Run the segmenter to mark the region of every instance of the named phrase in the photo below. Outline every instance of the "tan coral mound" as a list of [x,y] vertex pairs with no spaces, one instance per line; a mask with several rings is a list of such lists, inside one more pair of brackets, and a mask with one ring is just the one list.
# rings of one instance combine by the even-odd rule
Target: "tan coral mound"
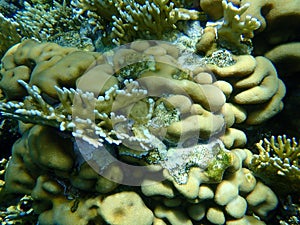
[[[267,53],[266,57],[270,59],[280,70],[281,75],[285,75],[294,71],[299,72],[299,60],[297,60],[292,56],[288,62],[289,68],[282,67],[288,59],[286,56],[293,55],[297,56],[298,48],[291,48],[291,46],[296,47],[299,43],[299,34],[300,26],[298,22],[300,18],[299,0],[287,1],[273,0],[269,1],[265,0],[242,0],[241,5],[245,4],[249,1],[250,5],[246,12],[257,18],[262,24],[258,30],[254,40],[254,51],[256,55],[262,55]],[[275,49],[280,46],[280,51]],[[283,57],[286,59],[279,60]]]
[[293,43],[288,43],[279,45],[269,51],[265,53],[265,57],[269,59],[275,64],[279,74],[284,77],[285,76],[293,75],[297,74],[300,70],[300,63],[299,65],[300,59],[300,42],[291,42]]
[[76,79],[83,74],[100,55],[99,53],[94,53],[82,51],[75,48],[64,48],[54,43],[41,43],[31,40],[27,40],[9,49],[2,60],[1,78],[0,87],[4,92],[6,98],[12,100],[21,98],[24,94],[24,90],[16,81],[20,79],[28,82],[32,85],[37,85],[42,88],[45,93],[52,97],[56,97],[56,92],[54,88],[55,85],[59,87],[64,86],[74,86]]
[[264,57],[260,56],[255,58],[249,55],[236,56],[236,62],[234,65],[225,67],[219,67],[215,65],[208,65],[208,67],[215,73],[217,77],[225,78],[234,88],[234,94],[231,99],[229,96],[229,101],[236,106],[244,108],[247,114],[246,124],[259,124],[281,111],[283,107],[282,99],[285,94],[285,87],[282,81],[277,76],[276,70],[270,61]]
[[152,211],[147,208],[144,204],[142,200],[139,195],[134,192],[123,192],[114,194],[107,197],[101,202],[100,209],[100,214],[103,216],[104,220],[110,224],[119,225],[129,225],[134,224],[151,225],[154,217]]
[[[264,225],[253,213],[263,219],[277,204],[277,199],[272,190],[257,180],[243,164],[251,160],[252,154],[246,149],[226,150],[246,144],[246,135],[235,127],[236,124],[254,124],[263,122],[280,105],[284,90],[273,66],[266,58],[245,55],[234,57],[235,63],[222,67],[211,63],[206,67],[196,65],[191,71],[187,65],[179,63],[181,56],[177,48],[169,44],[144,41],[133,43],[108,54],[88,53],[44,43],[26,41],[13,48],[2,60],[3,68],[0,84],[4,91],[12,87],[7,93],[6,99],[0,104],[2,113],[28,123],[38,124],[26,126],[20,122],[22,137],[14,144],[12,156],[5,175],[5,185],[0,195],[29,194],[33,197],[33,208],[39,216],[39,224],[114,224],[194,224],[204,221],[214,224],[256,222]],[[12,85],[6,84],[10,77],[8,72],[21,66],[29,68],[24,81],[13,79]],[[119,160],[114,160],[103,155],[103,151],[110,153]],[[127,187],[129,180],[136,182],[134,187]],[[55,59],[59,59],[56,64],[48,64]],[[48,84],[57,86],[46,86],[43,81],[48,80]],[[249,120],[257,112],[256,120]],[[12,95],[14,88],[18,94]],[[87,60],[81,59],[84,54]],[[57,73],[53,73],[57,65]],[[138,167],[134,171],[131,166]]]
[[[158,117],[153,117],[151,121],[152,126],[162,122],[166,129],[162,130],[152,129],[152,132],[158,132],[172,142],[184,142],[196,135],[203,139],[224,132],[222,139],[227,148],[242,146],[247,142],[244,132],[236,129],[234,125],[246,122],[248,124],[259,124],[265,121],[280,111],[283,105],[281,100],[285,93],[285,88],[282,82],[277,77],[277,73],[270,61],[263,57],[254,58],[248,55],[244,55],[233,57],[236,61],[233,65],[219,66],[215,64],[208,64],[207,68],[200,66],[186,73],[183,63],[179,63],[180,57],[178,49],[171,45],[146,41],[135,42],[125,48],[117,50],[113,55],[112,59],[113,65],[102,55],[98,53],[90,53],[68,48],[64,48],[54,44],[46,43],[39,43],[28,40],[10,49],[2,60],[3,67],[1,71],[2,78],[0,84],[6,96],[6,100],[19,99],[26,95],[26,91],[19,83],[19,79],[29,82],[28,91],[32,85],[36,85],[44,95],[46,105],[42,107],[44,116],[43,120],[50,118],[56,119],[61,129],[71,126],[71,121],[65,121],[68,114],[72,113],[70,104],[78,101],[72,99],[73,94],[64,89],[58,91],[57,87],[79,88],[83,91],[92,92],[96,95],[109,95],[104,98],[94,99],[99,114],[120,110],[126,114],[129,109],[126,105],[138,102],[132,110],[131,116],[144,124],[151,108],[151,95],[160,98],[156,106]],[[48,109],[58,99],[62,101],[63,107],[57,108],[55,118]],[[106,129],[112,125],[116,127],[119,122],[115,119],[110,122],[106,119],[102,124]],[[135,88],[143,89],[149,94],[137,93],[130,93],[131,99],[123,92],[134,92]],[[79,107],[77,111],[72,112],[83,118],[87,110]],[[30,99],[31,105],[24,106],[33,109],[40,104],[38,98],[34,104]],[[178,114],[177,120],[169,120],[171,111]],[[134,134],[145,139],[139,126]],[[138,84],[132,83],[125,80],[131,76],[138,81]],[[137,101],[143,95],[147,102]],[[13,114],[11,106],[6,105],[8,111]],[[54,124],[47,121],[43,121],[45,125]],[[166,98],[160,97],[166,94],[171,96]],[[139,62],[140,58],[145,59],[144,63]],[[116,90],[126,86],[125,90]],[[60,118],[61,112],[66,117]],[[217,80],[213,77],[212,72],[216,75]],[[131,62],[136,64],[130,68]],[[85,97],[87,102],[89,97]],[[160,121],[163,117],[164,122]]]
[[[154,183],[150,180],[145,180],[141,187],[130,188],[131,191],[126,191],[126,186],[113,187],[108,193],[99,193],[95,187],[97,180],[104,179],[90,168],[82,165],[79,170],[74,167],[70,168],[68,163],[73,161],[72,153],[63,152],[62,148],[58,145],[46,150],[42,146],[39,148],[29,140],[35,138],[34,134],[46,135],[50,138],[41,140],[51,145],[53,138],[60,139],[59,136],[54,137],[47,127],[35,126],[26,132],[20,141],[15,144],[12,159],[7,168],[6,181],[4,188],[6,194],[15,193],[26,193],[31,195],[33,199],[33,207],[39,218],[39,224],[56,224],[69,225],[73,223],[85,225],[90,223],[99,224],[131,224],[135,223],[149,225],[155,221],[163,224],[168,222],[172,224],[195,224],[202,220],[206,219],[212,224],[221,224],[225,223],[236,224],[240,222],[246,223],[254,220],[258,224],[265,224],[256,217],[249,215],[254,212],[263,218],[277,206],[277,198],[269,188],[257,180],[247,168],[243,168],[242,164],[251,160],[252,154],[246,149],[236,149],[228,153],[231,159],[229,168],[227,168],[221,182],[212,185],[207,171],[203,171],[198,168],[192,168],[189,172],[188,183],[179,185],[166,170],[161,171],[165,177],[163,181]],[[36,160],[32,153],[41,154],[61,155],[60,160],[65,161],[66,165],[53,164],[51,157]],[[74,182],[78,178],[86,184],[80,186]],[[21,152],[24,160],[18,160]],[[28,182],[24,177],[32,177]],[[149,171],[160,171],[156,169],[154,170],[149,167]],[[20,144],[29,141],[29,145]],[[226,221],[228,215],[232,219]],[[18,176],[14,173],[23,174],[22,176]],[[94,193],[91,197],[88,193]],[[15,171],[16,167],[21,169]]]

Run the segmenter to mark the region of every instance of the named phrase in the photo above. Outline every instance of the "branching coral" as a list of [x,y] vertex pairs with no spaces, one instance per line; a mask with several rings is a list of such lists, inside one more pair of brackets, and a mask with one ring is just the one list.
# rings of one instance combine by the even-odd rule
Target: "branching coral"
[[2,189],[5,183],[4,179],[4,175],[8,161],[8,160],[4,158],[0,160],[0,190]]
[[17,43],[20,42],[21,38],[20,34],[18,34],[17,29],[19,26],[19,24],[10,19],[4,17],[2,13],[0,13],[0,57],[2,57],[4,53],[8,50],[8,48]]
[[[25,98],[23,104],[22,102],[14,104],[12,103],[2,103],[2,115],[11,116],[26,123],[35,121],[35,123],[46,125],[58,128],[63,131],[68,130],[73,130],[75,121],[77,127],[76,130],[77,134],[73,134],[77,137],[80,137],[92,144],[96,147],[104,141],[101,138],[102,135],[108,143],[119,143],[110,137],[109,133],[105,132],[102,128],[88,119],[76,118],[74,122],[71,116],[72,114],[72,106],[76,100],[78,105],[78,100],[82,101],[83,105],[94,101],[96,105],[101,105],[103,101],[102,98],[96,99],[93,97],[92,93],[84,93],[80,90],[76,91],[73,89],[65,89],[56,88],[59,99],[62,104],[60,107],[54,108],[42,98],[40,89],[35,86],[31,87],[20,79],[19,83],[25,87],[29,95]],[[103,124],[107,123],[108,118],[106,114],[98,111],[94,108],[97,121],[100,120],[99,124]],[[91,134],[84,134],[90,129],[94,130],[95,133]],[[105,96],[107,100],[112,92],[110,89]],[[93,135],[101,136],[98,139],[94,140],[92,138]]]
[[245,13],[250,4],[246,4],[239,8],[235,7],[232,3],[227,3],[226,0],[223,0],[222,3],[224,11],[224,21],[220,28],[218,29],[217,34],[217,38],[220,45],[228,47],[230,49],[242,52],[247,52],[246,48],[240,43],[249,41],[254,36],[253,31],[260,27],[260,23],[257,19],[247,15],[243,21],[240,16]]
[[72,46],[88,50],[92,50],[94,49],[93,45],[89,39],[80,31],[81,27],[85,22],[85,18],[77,17],[72,8],[68,5],[66,0],[61,4],[57,1],[53,1],[53,4],[46,3],[42,4],[31,4],[25,1],[24,4],[25,8],[17,12],[14,18],[17,22],[19,24],[22,36],[31,38],[35,38],[41,41],[51,41],[67,46]]
[[51,36],[56,35],[54,34],[65,32],[69,29],[79,29],[80,21],[75,18],[76,17],[72,18],[72,9],[66,5],[65,1],[63,5],[54,0],[52,7],[48,4],[42,4],[44,5],[38,4],[31,6],[29,2],[24,2],[25,7],[23,11],[18,11],[14,18],[20,25],[24,31],[29,37],[31,36],[36,38],[40,40],[47,40]]
[[43,41],[51,41],[66,46],[72,46],[87,50],[94,50],[95,48],[101,50],[109,48],[113,43],[118,44],[129,42],[139,38],[152,38],[161,39],[166,31],[172,31],[176,29],[179,21],[197,20],[199,14],[196,10],[179,8],[181,4],[179,1],[174,3],[168,0],[160,1],[157,0],[136,2],[132,0],[120,1],[113,1],[109,0],[103,1],[95,1],[75,0],[69,2],[65,0],[61,3],[57,1],[49,2],[24,2],[24,8],[17,10],[13,18],[8,18],[2,17],[8,20],[14,20],[18,26],[18,32],[14,31],[23,37],[34,38]]
[[291,188],[286,192],[291,192],[298,191],[300,186],[300,170],[299,166],[300,154],[300,146],[295,138],[290,139],[283,135],[276,138],[273,135],[270,140],[266,139],[262,140],[256,144],[257,149],[259,150],[259,154],[254,156],[251,162],[250,167],[255,173],[273,186],[278,190],[283,184],[289,183]]
[[118,9],[120,13],[120,17],[118,18],[114,16],[112,18],[114,21],[112,31],[116,38],[112,41],[119,43],[126,43],[130,41],[134,40],[134,38],[145,38],[147,39],[155,37],[157,39],[163,39],[163,34],[167,31],[175,30],[177,28],[176,24],[178,21],[191,20],[195,20],[199,17],[197,11],[194,11],[181,8],[174,8],[174,4],[169,2],[168,0],[161,1],[157,0],[153,0],[152,2],[146,1],[144,5],[139,4],[135,2],[128,4],[122,12],[119,7]]
[[[131,0],[112,2],[114,1],[76,1],[72,4],[78,8],[77,13],[80,14],[87,12],[88,17],[90,17],[89,23],[97,29],[94,30],[100,29],[112,38],[113,43],[118,44],[127,43],[136,39],[141,38],[147,39],[152,38],[157,39],[161,39],[166,31],[171,31],[177,28],[176,23],[180,21],[194,20],[198,19],[198,12],[194,10],[190,10],[182,8],[177,8],[172,1],[164,0],[162,1],[156,0],[136,2]],[[108,28],[107,24],[111,24],[112,26]]]
[[[229,3],[225,0],[223,0],[222,2],[224,18],[219,22],[208,24],[204,31],[204,35],[200,41],[198,45],[198,50],[202,52],[205,48],[206,54],[210,54],[207,47],[204,48],[202,45],[210,45],[210,48],[213,48],[214,39],[220,46],[229,49],[235,53],[240,54],[246,54],[251,52],[251,46],[247,46],[251,43],[251,39],[255,35],[252,33],[260,27],[260,21],[248,14],[243,20],[242,16],[248,8],[250,4],[245,4],[239,8],[235,6],[230,2]],[[211,39],[211,43],[206,40],[207,38]],[[215,29],[211,29],[211,26],[217,28]]]

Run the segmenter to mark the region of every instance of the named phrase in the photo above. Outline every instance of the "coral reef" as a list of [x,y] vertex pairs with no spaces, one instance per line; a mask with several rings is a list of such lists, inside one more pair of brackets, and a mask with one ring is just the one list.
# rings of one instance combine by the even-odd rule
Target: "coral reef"
[[[265,139],[256,144],[257,149],[259,150],[259,154],[254,156],[252,160],[249,165],[252,171],[254,171],[257,176],[262,177],[266,183],[270,184],[276,190],[285,190],[280,192],[283,194],[298,192],[300,183],[300,170],[299,166],[300,154],[300,146],[295,138],[290,139],[283,135],[276,138],[273,135],[270,140]],[[288,190],[281,189],[288,183],[290,188]]]
[[19,42],[20,42],[21,38],[20,34],[18,34],[16,30],[17,30],[18,24],[10,19],[4,17],[2,13],[0,13],[0,57],[2,57],[7,50],[13,45]]
[[[254,221],[258,224],[266,224],[252,216],[253,212],[262,217],[266,216],[268,212],[276,207],[277,199],[273,192],[266,186],[255,179],[251,171],[242,167],[243,162],[251,159],[251,153],[240,148],[227,153],[231,159],[230,166],[226,169],[222,182],[211,185],[205,171],[195,167],[189,171],[189,181],[185,184],[178,184],[168,172],[159,168],[147,168],[153,173],[160,172],[165,177],[165,181],[157,182],[150,179],[143,180],[140,195],[126,187],[107,180],[98,174],[84,162],[77,170],[71,143],[47,127],[36,125],[24,133],[22,138],[14,144],[12,159],[9,163],[6,174],[5,195],[13,193],[26,194],[30,193],[33,199],[33,208],[39,216],[39,224],[71,224],[75,222],[79,224],[87,224],[92,222],[99,224],[111,223],[116,224],[132,224],[133,220],[138,221],[136,214],[143,216],[139,224],[152,224],[157,218],[168,221],[172,224],[182,224],[182,220],[187,224],[192,224],[202,220],[208,221],[212,224],[223,224],[226,217],[230,216],[229,224],[246,223]],[[106,172],[114,172],[110,175],[122,178],[123,171],[117,166],[112,165]],[[178,211],[183,205],[187,211]],[[49,143],[41,148],[41,143]],[[57,142],[50,144],[54,138]]]
[[300,4],[299,0],[291,1],[286,2],[286,4],[279,0],[265,1],[247,0],[249,1],[242,0],[241,5],[250,3],[250,5],[246,12],[254,16],[261,22],[262,26],[258,29],[258,33],[255,39],[257,47],[257,54],[262,54],[268,50],[280,44],[283,44],[289,42],[299,42],[299,25],[296,21],[299,19],[300,13],[298,5]]
[[[81,15],[86,12],[90,19],[89,22],[94,28],[94,30],[101,30],[107,33],[106,35],[111,36],[113,43],[118,44],[128,43],[129,42],[140,38],[147,39],[151,38],[158,39],[162,39],[164,33],[177,29],[176,22],[181,21],[194,20],[198,19],[198,12],[194,10],[190,10],[183,8],[177,8],[172,1],[164,0],[160,0],[142,1],[138,2],[130,0],[120,1],[112,2],[114,1],[93,1],[79,0],[74,2],[74,6],[78,8],[77,13]],[[111,23],[112,27],[108,29],[106,24],[108,24]]]
[[223,0],[222,3],[223,12],[223,16],[222,20],[215,23],[208,24],[204,31],[204,34],[200,40],[197,46],[197,50],[208,55],[212,52],[215,47],[214,42],[217,42],[218,45],[227,49],[229,49],[233,52],[237,54],[244,54],[251,53],[251,40],[254,36],[254,31],[260,27],[260,22],[256,18],[251,16],[248,13],[243,19],[242,16],[246,11],[250,5],[246,4],[240,7],[234,6],[230,1],[229,3],[225,0]]
[[[4,159],[0,163],[0,224],[80,225],[95,224],[142,225],[225,224],[229,225],[266,224],[297,224],[299,220],[299,143],[284,136],[265,138],[256,144],[256,149],[248,150],[254,142],[269,134],[259,134],[260,128],[267,125],[266,121],[286,115],[279,112],[283,109],[286,91],[290,94],[288,99],[297,99],[284,83],[293,77],[299,70],[299,36],[297,20],[299,10],[291,11],[299,0],[288,1],[285,5],[281,1],[237,0],[199,0],[136,0],[81,0],[61,1],[37,0],[17,2],[2,0],[0,4],[0,41],[1,47],[0,86],[1,138],[6,138],[18,130],[19,134],[12,137],[10,142],[1,141]],[[297,105],[288,101],[288,109]],[[289,26],[282,25],[292,18]]]
[[[243,105],[255,104],[263,109],[254,113],[265,112],[265,102],[276,97],[276,103],[281,101],[282,95],[276,96],[280,82],[270,62],[263,57],[256,59],[250,56],[228,57],[230,63],[206,64],[211,70],[205,69],[205,62],[213,63],[218,62],[211,58],[198,59],[201,63],[195,67],[185,63],[180,63],[183,53],[174,46],[163,42],[138,41],[106,54],[86,52],[70,48],[64,48],[52,43],[43,43],[27,40],[11,48],[3,58],[0,84],[6,99],[0,104],[3,115],[18,119],[23,122],[39,124],[27,127],[20,124],[23,136],[14,144],[12,156],[6,174],[6,183],[1,195],[22,194],[30,194],[34,200],[34,208],[41,224],[69,223],[63,218],[55,216],[59,211],[68,209],[75,212],[71,217],[83,224],[96,220],[119,223],[103,207],[109,207],[104,199],[113,199],[112,190],[127,199],[127,193],[122,191],[122,184],[141,184],[143,195],[137,195],[133,191],[136,207],[142,207],[145,196],[150,197],[160,195],[175,199],[166,201],[165,206],[158,206],[154,203],[145,206],[145,217],[150,218],[143,224],[151,224],[156,216],[158,220],[166,220],[174,224],[179,224],[178,218],[174,217],[180,206],[192,201],[190,212],[180,214],[187,224],[204,219],[214,224],[225,223],[226,214],[233,218],[228,223],[259,221],[251,216],[252,211],[263,218],[277,205],[277,198],[269,188],[255,179],[250,171],[242,167],[242,162],[252,156],[247,150],[236,150],[228,151],[223,144],[229,149],[246,144],[246,137],[243,132],[231,127],[236,123],[247,122],[247,113]],[[132,172],[124,170],[122,162],[116,161],[114,157],[110,158],[100,151],[108,151],[127,163],[137,163],[145,167],[138,172],[144,175],[132,176]],[[125,210],[127,222],[120,224],[130,224],[132,216],[124,201],[116,212]],[[196,199],[203,183],[213,197]],[[262,100],[247,96],[252,88],[260,93]],[[279,83],[274,87],[263,81],[269,76]],[[234,84],[230,79],[222,80],[217,79],[231,76],[243,77]],[[201,202],[206,199],[213,205],[207,209]],[[233,86],[242,85],[243,92],[233,91]],[[96,193],[97,197],[85,196],[85,192]],[[251,80],[250,85],[243,87],[243,80]],[[179,192],[182,196],[180,200],[175,197],[174,192]],[[263,116],[255,123],[260,123],[269,117]],[[27,73],[16,73],[22,67]],[[208,71],[216,72],[217,78],[213,77]],[[260,62],[265,63],[270,67],[258,66]],[[251,60],[252,64],[245,68],[245,63]],[[233,209],[236,204],[241,205],[239,210]],[[256,202],[257,195],[265,197]],[[197,61],[197,56],[191,55],[192,59]],[[166,181],[157,181],[155,177],[161,179]],[[222,196],[231,196],[224,200]],[[216,183],[212,187],[208,183]],[[234,98],[229,97],[234,92]],[[240,183],[244,178],[246,183]]]
[[[246,138],[243,132],[232,127],[236,123],[259,124],[271,117],[282,109],[283,105],[281,101],[285,93],[285,88],[271,63],[265,57],[239,56],[232,56],[231,62],[228,66],[211,64],[212,60],[205,58],[199,67],[188,73],[184,72],[185,64],[180,65],[181,56],[177,48],[167,45],[158,45],[147,41],[134,43],[126,49],[121,49],[115,53],[112,65],[106,63],[105,57],[98,53],[90,53],[68,48],[63,48],[51,43],[39,44],[30,40],[24,42],[8,51],[3,59],[2,78],[0,83],[7,100],[15,100],[26,96],[26,92],[18,80],[21,79],[39,87],[31,89],[22,82],[30,96],[22,104],[8,103],[2,103],[2,110],[7,114],[14,114],[17,118],[27,122],[37,121],[36,116],[43,117],[44,124],[73,129],[72,124],[70,105],[74,96],[81,96],[82,101],[95,101],[98,118],[106,124],[112,124],[104,120],[112,120],[106,116],[114,116],[115,123],[126,124],[126,119],[116,118],[109,110],[113,107],[112,112],[123,107],[117,106],[118,102],[125,102],[131,105],[135,100],[129,100],[122,96],[125,90],[117,90],[126,87],[127,96],[136,95],[135,99],[146,98],[149,92],[161,96],[160,86],[152,86],[151,79],[160,79],[161,85],[167,88],[166,93],[174,95],[173,99],[167,98],[161,103],[171,105],[176,115],[176,104],[182,107],[180,102],[188,101],[184,94],[193,101],[177,112],[182,121],[165,122],[166,136],[169,142],[178,142],[178,138],[183,143],[197,133],[202,140],[221,132],[225,125],[225,134],[221,138],[227,148],[241,146],[246,143]],[[153,113],[149,112],[153,100],[148,98],[145,103],[139,103],[140,107],[145,104],[145,122],[135,124],[135,132],[138,138],[147,139],[141,129],[153,130],[158,122]],[[61,102],[63,107],[59,107],[55,109],[45,102],[41,102],[40,92]],[[128,63],[132,63],[139,57],[149,60],[154,56],[152,63],[138,64],[137,68],[128,69]],[[99,91],[108,97],[96,97],[83,91],[88,91],[98,95]],[[75,84],[82,86],[79,90],[67,90],[62,87],[69,87],[76,88]],[[108,80],[106,84],[102,84],[96,81],[102,77]],[[127,77],[138,79],[139,83],[127,81]],[[162,63],[162,61],[183,69],[179,70]],[[37,110],[37,115],[30,116],[29,110]],[[120,67],[124,67],[128,74],[123,74],[122,70],[118,71]],[[157,102],[157,107],[152,108],[157,114],[160,107]],[[215,72],[217,81],[211,76],[210,71]],[[103,68],[107,68],[103,74],[96,74]],[[44,52],[39,57],[35,57],[36,52]],[[175,92],[172,86],[181,88]],[[152,120],[148,121],[147,116],[153,116]],[[206,61],[208,69],[202,66]],[[139,89],[139,93],[134,93],[134,89]],[[181,130],[188,126],[189,130]],[[204,81],[205,75],[209,81]],[[126,113],[127,108],[121,109]],[[34,66],[29,59],[33,59]],[[27,51],[32,48],[36,51]],[[81,115],[77,115],[81,118],[86,119]],[[196,124],[202,124],[200,128]],[[122,85],[118,80],[125,83]],[[248,107],[255,104],[255,107]],[[97,65],[92,65],[95,61]],[[112,76],[115,72],[117,76]],[[27,101],[31,103],[23,104]],[[167,106],[164,110],[169,110]],[[54,111],[56,116],[52,116]],[[148,128],[143,126],[147,124]]]

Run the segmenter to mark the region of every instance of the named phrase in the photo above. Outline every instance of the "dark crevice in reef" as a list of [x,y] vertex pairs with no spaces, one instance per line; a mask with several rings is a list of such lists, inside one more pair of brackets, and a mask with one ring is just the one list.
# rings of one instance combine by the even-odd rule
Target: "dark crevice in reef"
[[11,154],[11,149],[14,143],[17,139],[21,137],[21,136],[18,132],[18,123],[16,120],[3,118],[4,117],[0,116],[0,137],[1,149],[0,158],[4,158],[8,159]]

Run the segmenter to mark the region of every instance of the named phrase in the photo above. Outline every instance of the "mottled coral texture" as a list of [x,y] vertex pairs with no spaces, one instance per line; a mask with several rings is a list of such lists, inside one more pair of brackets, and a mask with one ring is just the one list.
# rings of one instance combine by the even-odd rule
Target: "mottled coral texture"
[[[194,138],[208,141],[211,136],[218,135],[228,149],[246,144],[246,136],[243,131],[234,128],[234,124],[258,124],[269,118],[268,110],[273,111],[272,105],[280,104],[282,96],[281,84],[271,63],[265,57],[234,56],[235,64],[223,68],[212,64],[207,65],[210,71],[201,66],[189,71],[176,61],[180,58],[179,50],[170,44],[144,41],[134,43],[113,53],[112,65],[108,64],[104,55],[76,50],[71,48],[64,48],[52,43],[39,43],[28,40],[10,49],[2,60],[2,77],[0,84],[8,100],[18,100],[17,104],[12,101],[1,103],[2,112],[26,122],[42,124],[22,129],[23,137],[15,143],[6,174],[6,183],[3,192],[9,194],[30,194],[34,200],[34,208],[39,215],[40,224],[70,224],[71,220],[84,225],[93,220],[100,224],[104,221],[115,224],[130,224],[136,210],[127,207],[143,207],[147,220],[139,224],[150,224],[154,221],[167,221],[177,225],[182,218],[188,224],[205,219],[216,225],[225,222],[226,215],[231,215],[229,222],[257,220],[248,214],[252,209],[263,218],[277,205],[277,199],[272,191],[254,178],[251,171],[242,167],[242,162],[251,158],[250,152],[243,150],[219,150],[211,145],[216,150],[209,150],[209,146],[197,153]],[[78,152],[73,148],[71,135],[61,134],[74,129],[74,122],[78,129],[72,132],[72,136],[80,139],[96,149],[104,140],[114,144],[117,152],[125,162],[154,163],[158,163],[156,170],[149,168],[149,173],[160,173],[166,180],[153,184],[152,179],[141,180],[141,194],[123,192],[124,187],[117,182],[125,182],[127,174],[116,164],[112,163],[104,164],[97,156],[97,150],[89,157],[88,164],[78,160]],[[85,103],[94,101],[96,121],[92,124],[84,116],[84,111],[77,112],[75,121],[71,119],[72,115],[71,107],[76,101],[77,96]],[[184,153],[189,148],[172,150],[155,137],[165,130],[165,141],[175,144],[190,145],[191,154]],[[173,166],[169,161],[175,159],[171,154],[180,155],[188,160],[181,169]],[[132,103],[128,117],[134,120],[132,134],[128,133],[129,119],[115,113],[124,111]],[[117,203],[108,203],[109,199],[120,202],[119,195],[128,198],[135,199],[131,205],[120,203],[120,209],[113,208]],[[27,76],[10,79],[12,71],[17,71],[20,67],[27,70]],[[156,60],[134,66],[128,63],[135,62],[137,57]],[[75,210],[69,220],[57,213],[62,210]],[[93,170],[95,163],[106,174],[104,178]],[[179,206],[189,205],[186,212],[179,212],[180,218],[174,217],[178,212]],[[265,196],[257,208],[256,195]],[[145,93],[156,93],[157,97],[149,99]],[[206,165],[206,160],[215,155],[216,159]],[[155,196],[163,196],[163,203],[158,203]],[[97,197],[91,197],[84,192],[94,193]],[[99,77],[107,79],[107,83],[103,84]],[[257,109],[251,110],[250,104],[255,104]],[[218,168],[222,169],[217,175],[214,171]],[[137,82],[127,80],[128,77],[134,78]],[[212,77],[210,70],[215,73],[217,77]],[[242,204],[238,209],[233,208],[237,204]],[[256,95],[261,95],[262,99],[256,99]],[[90,133],[89,129],[95,129],[95,133]],[[209,186],[212,181],[219,184]],[[181,91],[173,88],[181,86]],[[116,137],[123,143],[117,147],[119,142]],[[204,157],[200,154],[212,154]],[[196,161],[190,157],[199,157]],[[93,97],[100,92],[100,97]],[[159,125],[164,130],[157,130]],[[92,91],[89,94],[81,91]],[[23,174],[17,177],[14,173]],[[83,90],[71,89],[77,87]],[[90,109],[86,105],[84,110]],[[110,207],[115,209],[107,211]]]
[[[195,1],[139,0],[97,1],[78,0],[70,2],[37,4],[33,1],[24,3],[24,7],[12,18],[0,17],[1,42],[0,54],[5,54],[1,60],[0,86],[3,97],[0,103],[1,115],[17,120],[21,137],[13,144],[11,158],[7,161],[1,161],[0,182],[0,203],[27,194],[32,202],[32,208],[40,225],[89,225],[93,224],[134,225],[162,225],[225,224],[229,225],[266,224],[270,214],[278,205],[277,195],[286,183],[292,182],[292,189],[284,193],[292,193],[299,188],[299,145],[295,139],[289,139],[284,136],[263,140],[257,144],[258,154],[247,149],[248,131],[263,124],[282,110],[286,87],[279,75],[285,73],[292,75],[299,71],[299,39],[297,19],[300,13],[291,11],[300,1],[287,1],[231,0]],[[208,22],[202,31],[199,20],[205,12]],[[0,221],[11,222],[15,216],[4,217],[1,208]],[[20,41],[22,35],[40,40],[29,39]],[[294,66],[287,68],[285,62],[291,62]],[[292,19],[288,27],[281,24]],[[286,182],[276,183],[275,179],[282,179]],[[118,48],[111,48],[124,43],[129,43]],[[148,39],[165,39],[169,42]],[[184,49],[185,43],[192,51]],[[86,51],[96,49],[102,52]]]

